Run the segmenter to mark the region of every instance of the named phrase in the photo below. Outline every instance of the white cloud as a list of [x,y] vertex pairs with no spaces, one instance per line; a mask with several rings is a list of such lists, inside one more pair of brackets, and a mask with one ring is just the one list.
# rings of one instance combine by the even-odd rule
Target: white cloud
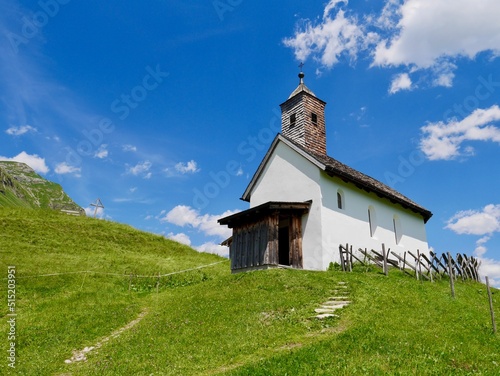
[[459,58],[474,59],[480,52],[489,52],[495,57],[500,54],[500,25],[498,18],[500,7],[498,0],[481,0],[480,4],[469,0],[456,0],[452,2],[448,0],[386,0],[383,8],[379,14],[370,14],[358,15],[339,9],[339,5],[348,6],[348,0],[332,0],[327,3],[320,21],[301,20],[292,37],[283,39],[285,46],[292,48],[298,61],[304,61],[311,56],[323,68],[331,69],[338,61],[341,56],[346,56],[352,61],[357,59],[360,54],[372,60],[371,66],[386,67],[402,67],[409,72],[420,70],[429,70],[432,86],[452,87],[455,67],[454,62]]
[[490,240],[490,236],[485,236],[476,241],[476,248],[474,251],[474,255],[477,257],[481,257],[486,253],[487,249],[485,246],[486,243]]
[[100,207],[97,208],[97,212],[95,207],[90,206],[85,208],[84,208],[86,215],[90,217],[94,217],[94,214],[96,218],[103,219],[105,214],[104,211],[104,209]]
[[170,239],[189,246],[191,245],[191,241],[188,235],[181,233],[175,234],[171,232],[166,237]]
[[412,88],[412,82],[408,74],[406,73],[401,73],[403,74],[399,74],[394,77],[389,90],[390,94],[393,94],[401,90],[411,90]]
[[152,173],[148,171],[151,169],[152,165],[153,164],[149,161],[145,161],[143,162],[138,164],[134,166],[130,166],[127,168],[127,172],[135,176],[143,175],[144,179],[149,179],[152,175]]
[[500,3],[496,0],[481,0],[481,4],[467,0],[455,0],[451,3],[447,0],[407,0],[398,7],[392,7],[386,16],[387,19],[400,18],[391,37],[380,41],[377,45],[374,55],[374,65],[385,66],[413,65],[419,68],[428,68],[436,66],[450,58],[465,56],[472,59],[480,52],[489,50],[498,53],[500,49],[500,24],[497,16],[500,12]]
[[339,61],[339,57],[346,54],[351,60],[355,60],[359,50],[363,48],[366,37],[358,24],[355,17],[346,17],[344,10],[338,10],[336,14],[332,15],[339,3],[348,4],[348,0],[331,0],[325,7],[322,19],[319,24],[314,24],[308,20],[304,20],[304,25],[301,31],[298,27],[293,37],[284,39],[283,43],[294,50],[296,59],[300,61],[305,61],[311,55],[323,65],[328,68],[332,67]]
[[109,153],[107,149],[107,145],[106,144],[102,144],[96,152],[95,151],[94,157],[101,159],[103,159],[107,157]]
[[[459,212],[449,219],[445,228],[449,229],[458,234],[465,234],[478,235],[482,236],[491,234],[495,232],[500,232],[500,205],[495,205],[491,204],[486,206],[480,211],[468,210]],[[480,246],[486,242],[483,237]]]
[[191,227],[197,229],[208,236],[216,236],[222,240],[223,240],[231,236],[232,231],[225,226],[221,226],[217,221],[218,219],[235,213],[238,211],[227,211],[219,215],[201,214],[199,211],[188,206],[178,205],[167,213],[161,220],[161,221],[170,223],[182,227]]
[[489,258],[484,257],[487,251],[485,244],[490,240],[491,236],[485,236],[476,241],[476,248],[474,251],[474,255],[480,262],[479,275],[484,282],[484,277],[488,275],[490,284],[495,287],[500,288],[500,261]]
[[26,153],[27,152],[23,151],[16,156],[12,158],[8,158],[6,157],[0,156],[0,160],[7,161],[12,161],[21,162],[26,164],[30,167],[36,172],[40,174],[47,174],[50,170],[46,164],[45,159],[40,157],[36,154],[31,155]]
[[485,276],[488,276],[490,285],[500,289],[500,261],[488,258],[481,258],[480,256],[479,261],[482,263],[479,269],[479,273],[483,280]]
[[77,177],[81,177],[81,168],[73,166],[70,165],[65,162],[63,162],[56,165],[55,172],[57,174],[72,174],[76,176]]
[[15,136],[19,136],[29,132],[37,132],[37,129],[29,125],[25,125],[21,126],[17,126],[19,127],[13,126],[11,126],[11,127],[7,129],[5,133]]
[[212,242],[208,242],[194,248],[200,252],[215,254],[224,257],[229,258],[229,249],[228,247],[219,245]]
[[200,170],[197,165],[197,161],[192,160],[185,163],[180,162],[175,165],[175,170],[182,174],[193,173],[199,172]]
[[122,150],[125,152],[135,152],[137,151],[137,147],[129,144],[127,144],[122,146]]
[[500,128],[491,124],[500,121],[500,109],[497,104],[487,109],[478,109],[461,121],[454,119],[450,120],[446,123],[441,121],[436,123],[430,123],[421,128],[424,137],[420,140],[420,148],[430,160],[438,160],[442,159],[447,160],[460,156],[473,154],[473,148],[469,146],[463,152],[461,149],[461,144],[466,141],[491,141],[500,143]]
[[500,289],[500,261],[485,257],[488,251],[486,244],[495,232],[500,232],[500,205],[495,205],[491,204],[486,206],[481,210],[476,211],[472,210],[465,211],[461,211],[449,219],[446,227],[458,234],[464,234],[482,236],[476,242],[476,247],[473,254],[480,262],[479,274],[483,281],[485,276],[489,276],[490,284]]

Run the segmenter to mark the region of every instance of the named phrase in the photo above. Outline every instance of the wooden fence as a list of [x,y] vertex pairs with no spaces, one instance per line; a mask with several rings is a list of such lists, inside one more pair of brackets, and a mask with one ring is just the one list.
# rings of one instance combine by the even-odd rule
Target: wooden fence
[[424,253],[407,251],[402,254],[399,254],[392,251],[383,244],[380,251],[359,248],[353,251],[353,245],[346,244],[339,246],[341,265],[342,271],[352,271],[354,263],[364,266],[376,265],[381,268],[386,276],[390,267],[397,268],[403,272],[418,279],[427,280],[431,281],[436,278],[441,278],[444,276],[451,276],[455,279],[460,278],[464,280],[471,280],[480,281],[479,272],[480,263],[476,258],[458,253],[454,259],[450,253],[444,253],[439,256],[430,250],[429,255]]

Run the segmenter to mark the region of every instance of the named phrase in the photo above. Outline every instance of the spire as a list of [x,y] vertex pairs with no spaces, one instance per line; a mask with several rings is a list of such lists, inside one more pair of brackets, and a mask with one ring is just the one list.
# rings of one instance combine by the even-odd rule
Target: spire
[[305,74],[303,73],[302,68],[304,64],[302,62],[299,66],[301,70],[298,76],[299,78],[299,84],[297,88],[292,92],[288,99],[292,98],[293,97],[303,91],[315,97],[317,96],[305,85],[304,80]]

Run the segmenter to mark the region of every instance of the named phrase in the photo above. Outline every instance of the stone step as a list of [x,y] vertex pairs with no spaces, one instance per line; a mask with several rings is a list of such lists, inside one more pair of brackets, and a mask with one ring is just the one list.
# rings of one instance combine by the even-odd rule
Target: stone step
[[324,302],[323,305],[347,305],[351,303],[351,301],[347,300],[332,300],[330,301]]
[[334,311],[334,309],[328,308],[319,308],[315,309],[315,312],[318,313],[333,313]]
[[348,304],[348,303],[346,304],[330,305],[322,305],[321,308],[324,309],[329,309],[333,310],[340,309],[350,304]]
[[322,319],[332,317],[339,317],[338,315],[330,313],[322,313],[324,314],[319,314],[316,316],[315,317],[319,319]]

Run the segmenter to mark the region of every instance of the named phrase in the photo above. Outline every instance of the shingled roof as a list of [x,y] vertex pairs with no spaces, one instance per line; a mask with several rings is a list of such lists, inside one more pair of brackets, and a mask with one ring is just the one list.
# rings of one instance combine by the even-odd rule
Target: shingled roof
[[409,209],[421,215],[426,223],[432,217],[432,213],[428,210],[414,202],[402,194],[379,181],[352,168],[327,155],[321,155],[311,152],[292,140],[280,134],[278,134],[274,140],[247,188],[242,196],[242,200],[249,201],[251,191],[263,171],[265,164],[280,141],[286,144],[317,166],[330,176],[339,178],[346,182],[354,184],[355,186],[368,192],[373,192],[378,196],[389,200],[390,202],[399,204],[404,208]]

